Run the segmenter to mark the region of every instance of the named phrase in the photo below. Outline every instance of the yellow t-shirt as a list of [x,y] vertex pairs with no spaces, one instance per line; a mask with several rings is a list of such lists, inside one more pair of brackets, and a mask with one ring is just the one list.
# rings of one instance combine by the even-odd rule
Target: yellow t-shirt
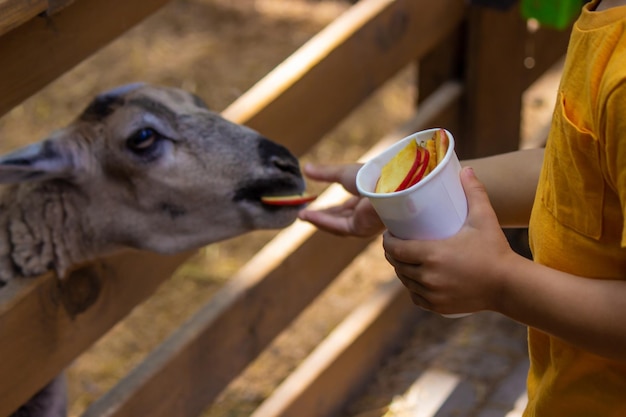
[[[609,279],[626,279],[626,6],[595,12],[596,0],[585,6],[573,29],[546,150],[544,163],[530,224],[531,247],[535,261],[553,268],[583,277]],[[529,403],[524,416],[555,417],[626,417],[626,363],[613,361],[588,353],[532,327],[529,331],[529,349],[531,364],[528,381]]]

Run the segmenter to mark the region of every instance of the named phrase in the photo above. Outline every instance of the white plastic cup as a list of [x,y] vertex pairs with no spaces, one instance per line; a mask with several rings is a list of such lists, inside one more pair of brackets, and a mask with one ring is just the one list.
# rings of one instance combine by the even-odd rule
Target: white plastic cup
[[449,147],[443,159],[434,170],[416,184],[404,190],[388,193],[374,193],[383,166],[411,141],[424,142],[432,137],[438,129],[430,129],[415,133],[397,142],[378,155],[367,162],[359,171],[356,178],[356,183],[359,193],[368,198],[388,230],[395,236],[402,239],[431,240],[448,238],[457,233],[464,223],[467,216],[467,201],[460,180],[461,165],[454,150],[454,138],[448,131],[444,130],[449,140]]
[[[356,183],[359,193],[368,198],[388,230],[395,236],[402,239],[429,240],[445,239],[454,235],[462,228],[467,216],[467,200],[460,179],[461,166],[454,150],[455,143],[452,134],[444,129],[449,141],[449,147],[443,159],[434,170],[416,184],[406,189],[397,192],[383,193],[374,192],[378,180],[383,166],[411,141],[424,142],[432,137],[438,129],[430,129],[415,133],[397,142],[381,153],[364,164],[357,174]],[[457,318],[466,316],[472,313],[443,315],[446,317]]]

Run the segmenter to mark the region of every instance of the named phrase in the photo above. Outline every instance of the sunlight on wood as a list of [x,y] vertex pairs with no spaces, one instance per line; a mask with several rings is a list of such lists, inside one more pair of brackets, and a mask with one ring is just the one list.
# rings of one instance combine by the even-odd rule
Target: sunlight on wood
[[449,372],[438,370],[427,370],[421,376],[403,395],[395,399],[391,404],[389,410],[384,417],[433,417],[437,411],[446,400],[459,383],[460,377]]

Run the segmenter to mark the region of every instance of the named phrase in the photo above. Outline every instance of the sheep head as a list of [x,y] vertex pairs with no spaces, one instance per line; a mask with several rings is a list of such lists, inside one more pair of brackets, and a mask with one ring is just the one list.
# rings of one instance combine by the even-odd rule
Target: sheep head
[[59,193],[65,216],[75,216],[81,234],[90,236],[89,241],[96,252],[124,246],[166,253],[172,253],[191,249],[257,229],[272,229],[285,227],[295,220],[299,207],[295,206],[278,207],[262,204],[261,196],[302,193],[304,186],[297,159],[284,147],[265,138],[251,129],[228,121],[208,109],[199,98],[182,90],[140,84],[122,87],[97,96],[80,116],[68,126],[55,132],[48,138],[0,158],[0,182],[20,187],[20,195],[40,192]]

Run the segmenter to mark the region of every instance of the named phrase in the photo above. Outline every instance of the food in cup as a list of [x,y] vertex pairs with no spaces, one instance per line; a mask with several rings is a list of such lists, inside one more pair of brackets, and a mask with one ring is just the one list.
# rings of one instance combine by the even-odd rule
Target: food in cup
[[403,148],[383,167],[375,188],[375,193],[387,193],[400,191],[410,187],[416,184],[430,173],[444,157],[449,147],[449,139],[444,129],[437,129],[430,139],[419,143],[415,140],[411,141]]
[[[358,193],[369,200],[387,228],[393,235],[402,239],[434,240],[447,238],[458,232],[464,223],[467,215],[467,202],[460,178],[461,165],[454,150],[455,142],[453,135],[444,129],[440,138],[440,152],[430,156],[436,163],[436,167],[414,185],[396,192],[376,192],[376,186],[381,180],[382,169],[407,146],[412,142],[419,144],[426,143],[433,138],[437,138],[436,134],[441,128],[434,128],[414,133],[396,142],[383,151],[366,162],[357,172],[356,183]],[[403,171],[396,187],[409,173]],[[443,152],[444,145],[448,150]]]

